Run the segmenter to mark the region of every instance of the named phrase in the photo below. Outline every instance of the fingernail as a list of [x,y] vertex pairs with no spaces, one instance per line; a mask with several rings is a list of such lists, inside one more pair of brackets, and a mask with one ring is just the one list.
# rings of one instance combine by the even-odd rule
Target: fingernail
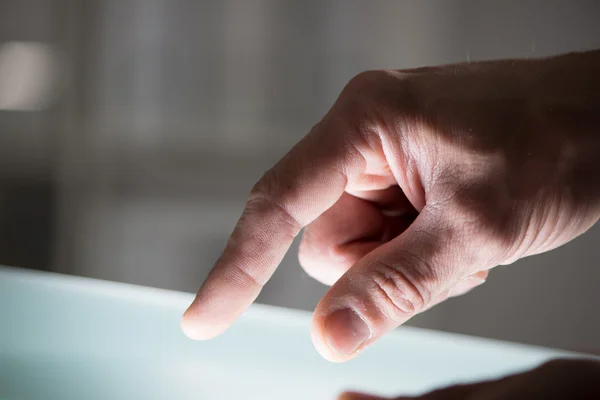
[[332,350],[340,354],[349,355],[355,353],[361,346],[371,335],[371,331],[369,327],[362,318],[350,309],[342,309],[334,312],[326,317],[324,327],[327,343]]

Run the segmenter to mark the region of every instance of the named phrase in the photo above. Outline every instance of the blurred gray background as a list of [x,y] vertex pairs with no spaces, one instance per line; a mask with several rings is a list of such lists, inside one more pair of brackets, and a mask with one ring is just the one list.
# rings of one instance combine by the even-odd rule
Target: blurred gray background
[[[0,263],[195,292],[222,249],[253,183],[322,117],[350,77],[366,69],[398,68],[506,57],[533,57],[600,47],[600,2],[592,0],[536,1],[419,1],[135,0],[0,0]],[[464,297],[446,302],[409,322],[424,327],[584,351],[600,351],[600,249],[600,226],[559,250],[493,270],[487,284]],[[293,249],[259,298],[259,302],[311,310],[327,288],[310,279],[299,266]]]

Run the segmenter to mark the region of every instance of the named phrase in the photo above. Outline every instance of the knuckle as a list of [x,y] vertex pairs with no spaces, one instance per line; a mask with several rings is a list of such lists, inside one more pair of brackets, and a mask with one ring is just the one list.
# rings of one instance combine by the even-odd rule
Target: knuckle
[[281,195],[276,194],[272,184],[265,183],[269,180],[265,177],[255,184],[248,197],[246,204],[245,213],[256,214],[272,218],[276,221],[285,225],[292,231],[295,237],[302,228],[302,224],[294,214],[289,209]]
[[404,319],[408,316],[423,311],[431,301],[432,295],[427,286],[422,284],[424,274],[418,270],[423,270],[422,261],[416,261],[414,257],[410,256],[405,256],[393,265],[380,261],[375,265],[374,272],[374,284],[387,315],[396,320]]
[[[244,225],[246,220],[243,216],[228,241],[225,250],[217,262],[229,265],[232,273],[231,279],[242,281],[261,286],[267,282],[263,277],[263,267],[262,263],[256,264],[252,261],[256,259],[257,254],[261,255],[266,254],[270,251],[270,239],[261,231],[254,232],[251,236],[243,234],[240,228]],[[232,263],[232,259],[238,260]]]
[[250,191],[248,198],[248,202],[252,201],[253,199],[270,197],[273,190],[273,180],[271,171],[267,171],[253,186]]
[[[251,285],[260,288],[266,284],[266,280],[264,272],[264,264],[255,262],[257,254],[265,254],[269,252],[270,244],[268,237],[261,231],[255,232],[251,236],[243,234],[241,228],[245,223],[245,219],[243,216],[238,223],[238,225],[228,240],[225,250],[221,256],[217,261],[217,265],[226,265],[228,273],[227,279],[232,281],[244,283],[245,286]],[[232,262],[235,258],[236,262]]]
[[370,70],[362,72],[350,79],[342,91],[340,98],[346,106],[352,106],[367,107],[374,103],[378,105],[382,95],[390,85],[390,72],[382,70]]
[[267,281],[259,275],[261,274],[255,274],[250,270],[234,264],[231,271],[233,277],[232,279],[242,282],[245,287],[249,285],[253,286],[259,290],[263,288]]
[[347,127],[349,132],[356,134],[355,139],[361,139],[376,137],[382,132],[385,119],[383,118],[385,103],[381,97],[382,85],[381,81],[382,71],[365,71],[357,75],[348,82],[342,91],[333,109],[336,120],[341,121]]
[[376,70],[366,70],[368,71],[363,71],[359,73],[349,80],[348,84],[346,86],[347,89],[362,89],[365,87],[369,87],[372,83],[380,78],[382,74],[382,71]]
[[407,125],[414,120],[418,98],[415,93],[415,86],[413,80],[409,78],[409,74],[397,71],[379,70],[368,70],[360,73],[351,79],[344,88],[336,105],[341,110],[341,114],[347,116],[350,124],[354,129],[363,135],[373,133],[380,134],[391,129],[406,129]]

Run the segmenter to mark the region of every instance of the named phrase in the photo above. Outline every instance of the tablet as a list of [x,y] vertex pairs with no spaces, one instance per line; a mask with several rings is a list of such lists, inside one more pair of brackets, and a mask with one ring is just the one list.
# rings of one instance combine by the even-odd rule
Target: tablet
[[353,360],[340,364],[331,363],[321,358],[312,345],[309,332],[311,314],[307,312],[254,304],[230,330],[214,340],[201,342],[191,341],[179,329],[179,318],[193,298],[192,294],[30,270],[0,267],[0,399],[80,399],[218,399],[276,399],[297,400],[335,399],[343,390],[364,391],[386,396],[416,394],[449,384],[493,378],[531,368],[551,358],[581,356],[573,353],[402,326],[373,345]]

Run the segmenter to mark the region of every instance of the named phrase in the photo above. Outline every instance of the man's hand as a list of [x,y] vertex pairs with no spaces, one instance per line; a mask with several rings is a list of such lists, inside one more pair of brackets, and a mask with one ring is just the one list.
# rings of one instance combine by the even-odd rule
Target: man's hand
[[[533,400],[591,400],[600,399],[600,363],[596,361],[582,360],[556,360],[545,364],[531,371],[497,380],[472,384],[454,386],[439,390],[417,397],[398,397],[394,400]],[[384,398],[370,395],[355,393],[347,393],[340,396],[338,400],[385,400]]]
[[315,309],[312,330],[313,342],[324,357],[333,361],[345,361],[389,331],[446,298],[464,293],[484,281],[490,268],[558,247],[590,228],[600,216],[600,52],[592,52],[543,60],[487,62],[403,71],[378,71],[361,73],[349,83],[324,119],[253,187],[243,213],[223,253],[182,319],[182,329],[192,338],[209,339],[225,331],[255,299],[302,228],[306,227],[300,250],[300,262],[310,276],[332,286]]

